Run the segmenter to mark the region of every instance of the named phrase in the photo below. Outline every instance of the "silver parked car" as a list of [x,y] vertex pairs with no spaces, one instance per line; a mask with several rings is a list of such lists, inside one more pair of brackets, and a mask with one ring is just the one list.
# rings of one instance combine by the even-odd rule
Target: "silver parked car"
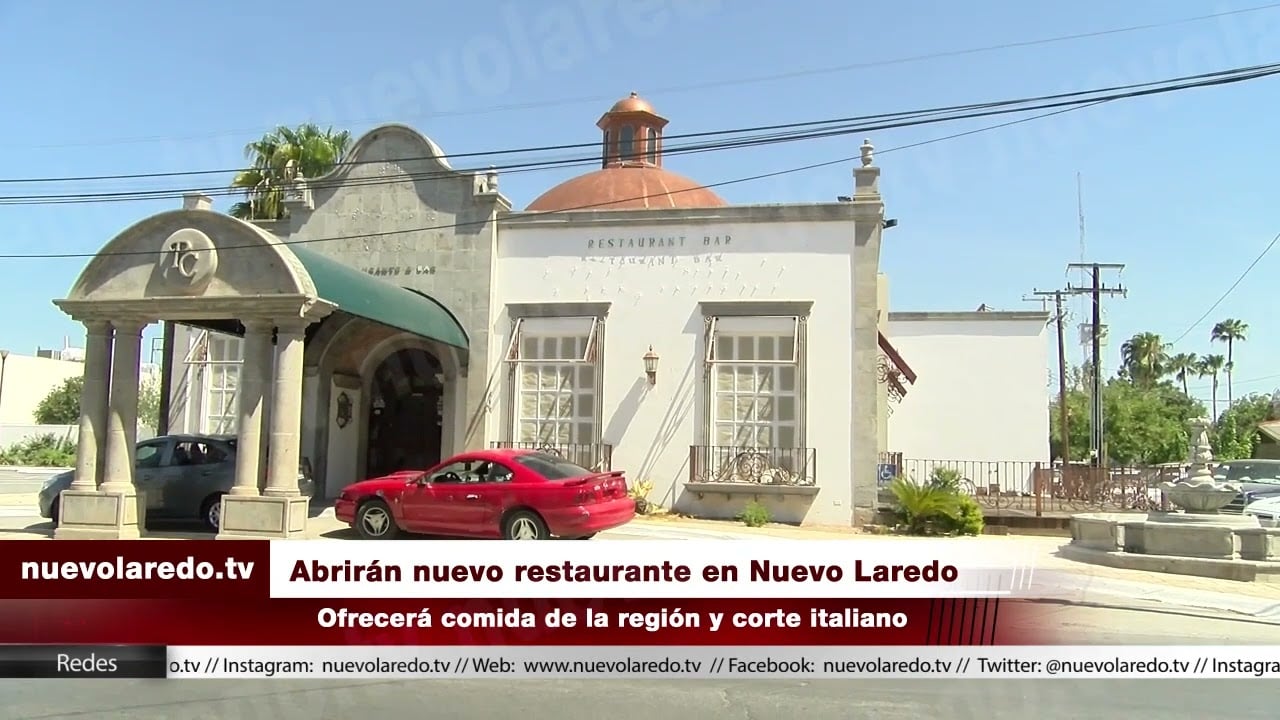
[[[209,530],[217,531],[220,519],[220,498],[233,487],[235,476],[235,437],[222,435],[168,435],[137,443],[135,481],[140,494],[144,494],[148,519],[199,519]],[[68,471],[54,476],[45,482],[38,496],[40,516],[52,519],[56,525],[58,517],[58,499],[61,492],[70,488],[74,472]],[[299,466],[298,487],[304,497],[313,497],[314,483],[307,463],[303,461]]]

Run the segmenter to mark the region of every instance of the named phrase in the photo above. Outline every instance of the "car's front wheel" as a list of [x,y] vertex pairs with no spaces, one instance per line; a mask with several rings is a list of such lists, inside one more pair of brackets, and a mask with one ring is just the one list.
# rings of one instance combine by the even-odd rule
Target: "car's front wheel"
[[550,534],[546,524],[536,513],[522,509],[509,515],[503,525],[503,538],[509,540],[546,540],[550,538]]
[[355,517],[355,527],[360,536],[365,539],[376,540],[384,540],[393,539],[400,534],[400,530],[387,504],[381,500],[371,500],[361,505]]

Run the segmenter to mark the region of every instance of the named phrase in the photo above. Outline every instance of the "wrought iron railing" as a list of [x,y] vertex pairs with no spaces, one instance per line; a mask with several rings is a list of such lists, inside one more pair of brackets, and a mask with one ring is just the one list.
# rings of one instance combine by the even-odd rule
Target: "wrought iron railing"
[[542,452],[558,456],[585,468],[600,472],[612,471],[612,445],[601,443],[553,443],[498,441],[490,444],[493,449],[518,449]]
[[1175,481],[1186,469],[1176,465],[1095,467],[1082,464],[1061,465],[1034,461],[986,461],[934,460],[903,458],[901,453],[881,453],[879,460],[880,486],[887,486],[893,477],[901,476],[919,482],[929,482],[939,475],[948,476],[981,504],[992,509],[1032,512],[1069,512],[1085,510],[1140,511],[1167,509],[1167,502],[1160,488],[1161,483]]
[[723,446],[691,446],[689,460],[690,482],[707,483],[781,485],[788,486],[814,486],[816,482],[816,448],[754,448]]

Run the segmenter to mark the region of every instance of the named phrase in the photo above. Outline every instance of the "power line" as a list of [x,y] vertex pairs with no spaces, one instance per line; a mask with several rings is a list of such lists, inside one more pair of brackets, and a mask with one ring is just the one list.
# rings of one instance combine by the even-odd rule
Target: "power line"
[[1280,234],[1278,234],[1249,265],[1223,294],[1196,320],[1180,335],[1169,344],[1175,345],[1183,340],[1221,304],[1243,281],[1253,270],[1271,251],[1280,241]]
[[[655,193],[629,198],[545,212],[545,216],[568,212],[595,209],[633,200],[640,200],[705,188],[711,188],[743,183],[811,170],[854,161],[862,157],[861,153],[853,156],[724,181],[694,188],[661,193]],[[348,240],[361,240],[435,230],[456,229],[489,223],[489,218],[480,220],[458,222],[440,225],[392,230],[352,235],[295,240],[280,240],[281,245],[299,245]],[[1033,116],[876,151],[880,155],[973,135],[1090,107],[1086,105],[1066,108]],[[125,251],[117,252],[34,254],[0,254],[0,259],[62,259],[110,256],[151,255],[154,251]],[[218,248],[218,252],[242,249],[256,249],[262,246],[256,245],[225,246]]]
[[[699,91],[716,88],[757,84],[818,75],[831,74],[939,59],[943,59],[1136,32],[1218,19],[1225,17],[1271,10],[1280,7],[1280,2],[1171,20],[977,47],[910,56],[751,77],[658,88],[653,91],[653,96]],[[432,118],[474,116],[505,112],[580,104],[610,102],[614,97],[592,96],[537,102],[499,105],[460,111],[432,112],[424,117]],[[155,136],[86,143],[72,143],[20,146],[26,149],[51,149],[135,144],[171,140],[198,140],[232,136],[262,134],[275,128],[260,128],[228,131],[189,136]],[[386,123],[387,119],[365,119],[344,123],[352,125]]]
[[[1022,105],[1031,105],[1021,109],[1027,111],[1066,105],[1070,103],[1037,106],[1032,104],[1071,99],[1086,102],[1102,99],[1086,97],[1108,93],[1117,94],[1114,100],[1245,81],[1280,73],[1280,62],[1250,66],[1246,66],[1158,80],[1097,88],[1086,90],[884,113],[686,133],[663,136],[664,141],[782,131],[802,132],[805,127],[814,132],[843,128],[849,124],[870,121],[887,121],[1006,108]],[[247,166],[232,168],[106,175],[18,178],[0,178],[0,184],[30,184],[142,179],[237,173],[255,169]],[[456,153],[445,156],[450,159],[584,149],[599,149],[599,141]],[[346,167],[385,162],[404,162],[431,159],[435,156],[409,156],[379,160],[348,160],[337,163],[334,167]]]
[[[998,107],[993,109],[941,116],[939,109],[887,114],[877,117],[916,117],[908,120],[871,125],[843,124],[812,131],[799,131],[676,147],[663,152],[675,155],[713,151],[869,132],[1065,107],[1097,105],[1104,102],[1242,82],[1280,73],[1280,63],[1275,63],[1126,86],[1145,88],[1096,97],[1103,89],[1031,98],[958,106],[962,108]],[[148,200],[172,198],[195,192],[211,195],[241,195],[244,188],[215,187],[54,195],[0,196],[0,204],[16,205],[81,203]],[[426,173],[404,173],[373,178],[312,182],[313,188],[347,185],[378,185],[444,177],[453,173],[430,172]],[[518,171],[542,170],[548,167],[600,162],[598,157],[541,162],[512,166]],[[843,123],[845,119],[766,127],[773,128]],[[1041,99],[1067,97],[1073,99],[1033,104]],[[1018,103],[1025,107],[1008,107]]]

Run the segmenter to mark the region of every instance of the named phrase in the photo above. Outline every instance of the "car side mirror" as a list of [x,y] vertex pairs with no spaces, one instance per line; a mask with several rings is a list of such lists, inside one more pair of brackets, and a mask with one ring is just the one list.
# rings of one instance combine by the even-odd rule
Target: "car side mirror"
[[425,486],[431,483],[431,476],[424,474],[416,479],[413,483],[419,486]]

